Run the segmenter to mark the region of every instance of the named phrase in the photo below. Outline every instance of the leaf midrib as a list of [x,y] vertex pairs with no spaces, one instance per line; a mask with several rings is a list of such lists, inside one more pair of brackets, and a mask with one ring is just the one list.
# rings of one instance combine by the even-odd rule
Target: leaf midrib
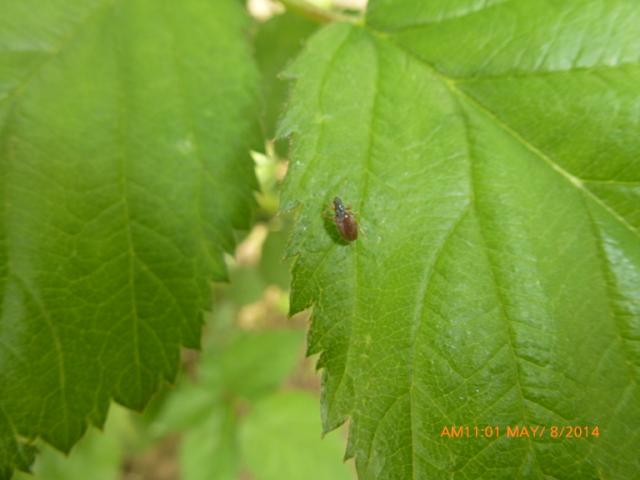
[[625,62],[612,65],[604,64],[580,67],[573,67],[565,69],[515,70],[510,70],[495,74],[483,75],[485,74],[477,74],[466,76],[451,76],[443,74],[452,81],[457,82],[465,82],[470,83],[479,81],[519,79],[541,77],[549,77],[567,74],[580,74],[582,73],[595,74],[602,72],[607,72],[613,70],[619,70],[631,67],[634,68],[640,67],[640,62]]

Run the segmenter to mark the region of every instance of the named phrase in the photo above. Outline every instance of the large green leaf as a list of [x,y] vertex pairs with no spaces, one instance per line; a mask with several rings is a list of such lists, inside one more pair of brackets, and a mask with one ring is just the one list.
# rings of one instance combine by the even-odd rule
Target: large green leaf
[[39,435],[65,452],[79,439],[89,422],[103,424],[110,398],[132,408],[141,409],[161,382],[175,377],[180,345],[198,345],[202,310],[209,306],[209,280],[226,278],[222,254],[234,247],[233,229],[248,226],[255,180],[248,149],[256,133],[257,75],[245,34],[246,21],[241,4],[232,0],[171,2],[167,0],[58,1],[12,0],[3,2],[0,24],[0,160],[2,176],[0,255],[2,306],[0,339],[0,467],[6,476],[14,464],[26,468],[33,452],[26,444]]
[[[284,208],[296,208],[297,222],[290,251],[295,257],[292,312],[314,306],[308,352],[321,354],[324,429],[330,430],[351,417],[349,455],[354,456],[360,478],[563,478],[633,478],[640,469],[640,390],[640,101],[640,5],[633,1],[471,1],[371,0],[366,27],[335,23],[317,33],[289,72],[297,83],[280,133],[294,136],[292,160],[284,195]],[[353,206],[362,228],[359,240],[342,244],[322,213],[335,194]],[[480,426],[499,426],[501,438],[450,439],[439,436],[445,425]],[[599,426],[600,437],[564,439],[549,438],[552,425]],[[506,438],[506,425],[545,425],[544,438]]]

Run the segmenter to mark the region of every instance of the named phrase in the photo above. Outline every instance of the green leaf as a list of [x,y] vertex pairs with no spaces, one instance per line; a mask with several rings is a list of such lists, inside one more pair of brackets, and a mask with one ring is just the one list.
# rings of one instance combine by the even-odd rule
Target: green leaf
[[254,402],[272,393],[293,369],[300,354],[302,336],[301,332],[290,330],[255,333],[237,333],[226,341],[221,341],[205,353],[200,365],[197,382],[184,382],[169,396],[160,415],[152,427],[154,434],[158,436],[175,430],[183,432],[180,454],[181,473],[184,480],[213,479],[236,479],[244,453],[239,446],[237,436],[246,410],[253,408]]
[[202,419],[208,417],[213,409],[221,408],[218,403],[220,392],[215,388],[195,384],[187,380],[183,380],[177,386],[175,390],[169,392],[156,417],[150,423],[149,431],[151,439],[157,439],[170,433],[186,431],[202,423]]
[[257,333],[236,333],[228,339],[218,342],[205,352],[199,364],[198,377],[196,381],[184,380],[171,392],[163,405],[160,413],[153,423],[151,430],[156,437],[175,431],[185,431],[201,424],[203,419],[222,407],[222,403],[227,403],[253,401],[273,391],[292,370],[300,353],[300,343],[302,339],[302,333],[294,330],[280,330]]
[[208,352],[202,360],[199,373],[199,379],[203,386],[217,394],[223,396],[231,395],[246,400],[252,401],[276,388],[293,369],[301,353],[302,332],[291,330],[275,330],[256,333],[238,333]]
[[[284,208],[296,208],[297,222],[289,252],[297,257],[293,274],[291,312],[314,306],[308,353],[319,353],[323,376],[322,415],[326,431],[351,418],[348,455],[354,456],[360,478],[564,478],[632,478],[639,469],[640,423],[640,136],[640,5],[622,0],[594,2],[371,0],[366,28],[334,23],[317,33],[289,72],[296,80],[292,101],[279,131],[294,138],[292,160],[284,194]],[[335,228],[321,216],[336,194],[352,205],[360,225],[360,238],[351,244],[337,242]],[[440,438],[445,425],[499,426],[501,438]],[[548,436],[553,425],[599,426],[601,437],[554,440]],[[506,425],[545,425],[545,438],[507,439]]]
[[215,404],[207,417],[200,418],[198,423],[184,433],[180,447],[179,456],[181,471],[181,478],[185,480],[234,480],[238,478],[239,462],[240,454],[237,439],[237,419],[230,405],[220,404]]
[[275,393],[258,402],[250,411],[243,423],[239,438],[245,466],[255,480],[295,480],[299,479],[318,480],[333,479],[337,480],[353,478],[347,464],[336,461],[344,447],[344,441],[338,436],[339,431],[321,440],[319,433],[320,421],[317,415],[317,400],[307,392],[289,392]]
[[257,75],[245,33],[248,21],[238,1],[189,0],[179,3],[153,0],[71,1],[12,0],[4,3],[0,27],[0,159],[2,179],[0,254],[2,313],[0,336],[0,464],[3,474],[16,464],[24,468],[30,462],[24,444],[39,436],[66,452],[86,430],[87,422],[102,425],[111,398],[131,408],[142,409],[160,383],[174,379],[181,345],[198,346],[202,311],[209,306],[209,280],[226,278],[222,252],[234,249],[233,229],[248,227],[256,182],[248,149],[257,132]]
[[220,340],[204,353],[199,365],[198,378],[195,382],[185,379],[169,395],[163,406],[158,418],[153,422],[152,431],[156,437],[172,431],[183,431],[201,423],[201,418],[209,416],[211,410],[219,408],[221,402],[252,401],[274,390],[292,370],[300,354],[302,333],[294,330],[279,330],[257,333],[243,333],[237,332],[228,339]]

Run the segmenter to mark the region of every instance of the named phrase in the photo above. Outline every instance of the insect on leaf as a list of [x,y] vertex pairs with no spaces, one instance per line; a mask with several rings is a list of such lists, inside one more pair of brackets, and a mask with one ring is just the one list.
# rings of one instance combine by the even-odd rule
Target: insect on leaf
[[[297,256],[293,274],[292,312],[314,307],[308,353],[318,353],[323,375],[322,417],[327,431],[351,418],[348,456],[353,456],[361,479],[554,478],[632,478],[638,470],[640,407],[640,136],[640,7],[633,1],[592,2],[371,0],[365,27],[334,23],[316,34],[288,73],[295,80],[294,93],[280,132],[293,137],[292,159],[284,194],[284,208],[296,208],[297,222],[290,253]],[[323,229],[322,208],[336,194],[351,203],[366,234],[347,246],[339,243]],[[599,426],[601,437],[553,439],[549,436],[552,425]],[[506,426],[539,424],[548,430],[544,438],[506,438]],[[442,438],[446,426],[471,426],[471,438]],[[499,426],[501,437],[473,437],[473,426]]]

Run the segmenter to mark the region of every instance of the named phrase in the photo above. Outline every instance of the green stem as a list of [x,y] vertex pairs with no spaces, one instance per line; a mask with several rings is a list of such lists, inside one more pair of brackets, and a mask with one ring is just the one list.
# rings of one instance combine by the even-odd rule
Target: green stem
[[357,16],[344,14],[344,13],[329,9],[319,7],[305,0],[279,0],[280,3],[284,5],[286,9],[299,15],[320,23],[342,22],[359,23],[361,22],[361,18]]

